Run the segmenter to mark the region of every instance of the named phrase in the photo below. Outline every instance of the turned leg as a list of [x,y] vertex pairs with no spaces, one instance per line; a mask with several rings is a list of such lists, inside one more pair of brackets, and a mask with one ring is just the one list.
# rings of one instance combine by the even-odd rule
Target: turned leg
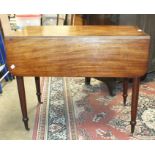
[[42,101],[41,103],[41,97],[40,84],[40,77],[35,77],[36,90],[37,92],[36,93],[38,100],[38,101],[41,105]]
[[136,118],[137,112],[138,100],[139,92],[140,78],[133,78],[132,94],[131,111],[131,123],[130,121],[131,127],[131,133],[134,133],[134,131],[136,123]]
[[89,77],[85,77],[85,85],[90,85],[91,78]]
[[128,79],[126,78],[124,78],[123,83],[123,101],[125,107],[126,105],[126,101],[128,94]]
[[22,113],[23,117],[23,120],[25,127],[26,130],[29,130],[28,124],[28,120],[29,120],[27,115],[27,111],[26,100],[25,94],[24,81],[22,76],[18,76],[16,77],[17,81],[17,84],[19,96],[21,108]]

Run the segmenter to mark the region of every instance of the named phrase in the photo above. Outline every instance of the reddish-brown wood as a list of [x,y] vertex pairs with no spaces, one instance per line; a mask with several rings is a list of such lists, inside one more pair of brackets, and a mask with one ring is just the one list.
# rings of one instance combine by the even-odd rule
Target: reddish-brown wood
[[40,77],[35,77],[36,90],[37,92],[36,93],[38,100],[38,101],[41,105],[42,102],[41,101],[41,96],[40,83]]
[[139,92],[140,78],[136,77],[137,78],[133,78],[132,94],[131,111],[131,123],[130,121],[131,127],[131,133],[134,133],[134,131],[136,123],[136,118],[137,112],[138,100]]
[[24,30],[19,32],[15,32],[10,34],[5,37],[5,41],[7,52],[7,62],[10,67],[13,63],[15,66],[14,70],[10,70],[14,75],[23,76],[67,76],[104,77],[126,77],[141,76],[145,74],[147,70],[149,53],[148,51],[149,47],[149,36],[147,35],[136,27],[132,26],[54,26],[52,27],[47,26],[43,27],[28,27]]
[[129,79],[125,78],[123,80],[123,102],[126,107],[126,101],[128,94],[128,80]]
[[20,102],[22,114],[23,116],[23,120],[25,127],[26,130],[29,130],[28,124],[28,120],[29,120],[27,115],[27,111],[26,100],[25,93],[24,82],[23,77],[18,76],[16,77],[18,90]]
[[85,37],[64,37],[36,38],[19,38],[5,39],[6,46],[7,52],[7,60],[8,66],[15,65],[14,69],[9,71],[15,75],[20,76],[59,76],[78,77],[82,76],[89,77],[128,77],[141,76],[145,74],[147,70],[149,51],[148,53],[149,43],[149,39],[113,39],[109,38],[107,39],[100,37]]
[[[134,79],[133,86],[132,102],[131,111],[131,132],[133,133],[135,128],[138,99],[139,83],[139,77],[144,75],[146,72],[148,67],[149,49],[149,43],[150,37],[136,27],[132,26],[75,26],[73,27],[67,26],[65,27],[29,27],[22,31],[18,32],[5,33],[5,41],[7,53],[7,62],[11,72],[15,75],[20,77],[17,78],[21,103],[22,110],[24,118],[27,120],[27,116],[24,86],[21,76],[34,76],[38,77],[43,76],[71,76],[76,77],[80,76],[89,77],[119,77],[128,78],[130,77]],[[125,89],[125,95],[127,89]],[[27,124],[27,121],[23,122]]]
[[[75,37],[88,36],[110,36],[114,36],[118,38],[119,36],[123,37],[123,35],[126,39],[126,37],[131,38],[134,36],[140,36],[143,38],[149,37],[148,36],[148,35],[142,31],[139,31],[139,28],[135,26],[111,26],[107,25],[109,26],[34,26],[29,26],[24,29],[25,30],[19,31],[15,31],[17,32],[11,31],[13,32],[8,31],[4,31],[6,37],[55,37],[53,36],[58,37],[62,36],[67,37],[72,37],[77,36]],[[7,28],[6,30],[8,30]]]

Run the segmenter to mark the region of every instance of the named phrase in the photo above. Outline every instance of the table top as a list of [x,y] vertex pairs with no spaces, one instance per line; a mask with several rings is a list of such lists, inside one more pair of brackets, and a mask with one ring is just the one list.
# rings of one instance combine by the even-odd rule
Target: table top
[[10,70],[13,75],[20,76],[57,76],[55,77],[65,76],[69,77],[72,76],[77,77],[81,76],[88,77],[137,77],[141,76],[145,74],[147,70],[149,53],[149,36],[134,26],[42,26],[44,27],[39,26],[37,27],[27,27],[23,30],[12,33],[14,34],[9,34],[7,38],[5,34],[5,42],[7,53],[7,63],[9,67],[14,66],[14,68]]
[[10,32],[5,34],[5,37],[48,37],[53,36],[51,37],[58,36],[66,37],[64,36],[71,37],[85,36],[87,37],[94,36],[92,37],[99,36],[104,36],[111,37],[115,36],[126,37],[130,36],[135,37],[139,37],[148,38],[149,36],[137,27],[135,26],[96,26],[92,25],[94,26],[31,26],[24,28],[26,29],[16,31],[12,31]]

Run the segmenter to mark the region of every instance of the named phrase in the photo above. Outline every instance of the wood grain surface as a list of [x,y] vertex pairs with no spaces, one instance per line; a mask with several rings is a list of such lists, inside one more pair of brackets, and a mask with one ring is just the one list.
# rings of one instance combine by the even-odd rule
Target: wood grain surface
[[146,39],[147,34],[146,34],[137,27],[135,26],[29,26],[31,27],[26,27],[24,30],[16,31],[10,33],[6,33],[5,37],[6,36],[13,37],[43,37],[60,36],[81,36],[118,36],[144,36]]
[[[144,35],[144,36],[132,36],[124,38],[118,37],[111,38],[111,36],[105,38],[105,36],[72,36],[64,36],[41,38],[43,37],[6,37],[5,41],[7,52],[7,58],[8,66],[15,65],[15,68],[10,70],[14,75],[23,76],[72,76],[76,77],[80,76],[89,77],[138,77],[143,75],[146,73],[148,65],[149,49],[149,37]],[[104,29],[104,27],[101,28]]]

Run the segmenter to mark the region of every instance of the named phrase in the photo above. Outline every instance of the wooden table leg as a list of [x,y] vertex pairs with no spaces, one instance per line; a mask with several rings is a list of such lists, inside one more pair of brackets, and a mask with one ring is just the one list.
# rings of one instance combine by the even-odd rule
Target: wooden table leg
[[110,96],[115,96],[116,94],[116,89],[115,91],[116,87],[116,80],[113,78],[105,78],[105,84],[106,84],[109,91]]
[[37,92],[36,93],[38,100],[38,101],[41,105],[42,102],[41,101],[41,96],[40,83],[40,77],[35,77],[36,90]]
[[130,120],[131,128],[131,133],[134,133],[134,131],[136,123],[136,118],[137,112],[138,100],[139,92],[140,78],[133,78],[132,94],[131,111],[131,122]]
[[85,85],[90,85],[91,78],[89,77],[85,77]]
[[126,104],[126,100],[128,95],[128,80],[129,79],[125,78],[123,80],[123,100],[124,106],[128,105]]
[[18,76],[16,77],[18,90],[20,102],[22,114],[23,116],[23,120],[25,127],[26,130],[29,130],[28,124],[28,120],[29,120],[27,115],[27,111],[26,100],[25,94],[24,81],[22,76]]

